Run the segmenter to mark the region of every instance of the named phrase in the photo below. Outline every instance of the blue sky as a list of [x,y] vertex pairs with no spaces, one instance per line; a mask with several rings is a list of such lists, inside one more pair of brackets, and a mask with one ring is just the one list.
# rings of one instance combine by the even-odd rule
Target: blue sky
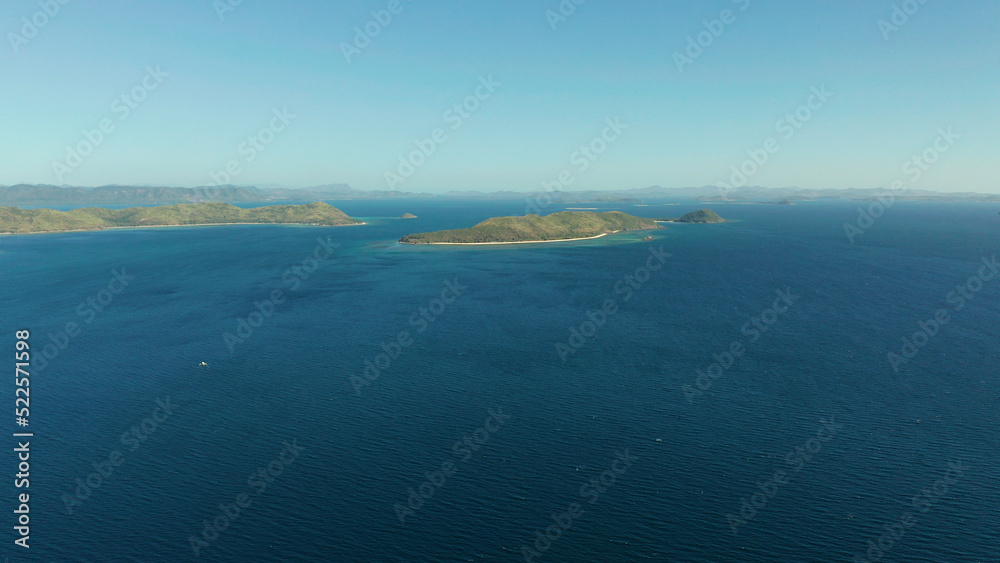
[[[536,191],[568,169],[573,182],[566,189],[614,189],[716,185],[772,138],[779,146],[746,182],[751,185],[832,188],[886,186],[907,176],[900,171],[908,158],[932,147],[940,129],[960,136],[911,188],[1000,193],[996,162],[1000,147],[1000,34],[995,33],[1000,7],[993,1],[833,0],[808,2],[747,0],[583,2],[561,22],[545,14],[559,12],[560,1],[473,2],[404,0],[387,25],[369,24],[378,34],[346,60],[343,50],[390,0],[273,2],[246,0],[219,16],[217,5],[228,0],[70,0],[57,11],[30,39],[22,18],[44,21],[38,0],[6,0],[0,10],[0,124],[0,184],[41,183],[92,186],[108,184],[209,185],[226,178],[218,173],[233,163],[232,184],[304,186],[346,182],[358,189]],[[813,87],[833,92],[789,138],[776,130],[777,121],[808,103]],[[583,169],[578,151],[605,133],[608,118],[628,126]],[[79,163],[67,156],[67,147],[88,148],[86,131],[99,130],[103,119],[114,128]],[[490,77],[495,85],[460,121],[447,110],[463,103]],[[675,59],[701,31],[704,48],[679,69]],[[880,30],[879,20],[891,21],[895,5],[914,11],[898,29]],[[434,154],[411,156],[418,139],[428,139]],[[714,24],[717,38],[704,25],[729,9],[729,23]],[[143,97],[125,114],[121,95]],[[400,174],[401,157],[420,164]],[[168,75],[146,79],[149,67]],[[258,151],[246,138],[257,135]]]

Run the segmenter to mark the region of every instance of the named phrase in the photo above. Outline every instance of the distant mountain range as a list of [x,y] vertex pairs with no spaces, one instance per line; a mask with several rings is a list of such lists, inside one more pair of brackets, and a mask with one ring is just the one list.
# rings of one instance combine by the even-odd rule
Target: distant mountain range
[[12,186],[0,186],[0,206],[39,205],[161,205],[184,203],[213,202],[226,203],[254,203],[278,201],[314,201],[344,199],[385,199],[431,197],[431,194],[424,194],[393,191],[358,191],[345,184],[320,186],[304,189],[242,187],[234,186],[211,186],[192,188],[134,186],[104,186],[91,188],[20,184]]
[[[851,200],[871,200],[887,197],[888,189],[882,188],[813,189],[795,187],[769,188],[755,186],[729,190],[723,190],[716,186],[670,188],[652,186],[647,188],[606,191],[601,190],[587,191],[540,192],[536,194],[516,194],[522,198],[527,196],[542,205],[549,199],[563,203],[612,202],[633,203],[656,199],[689,200],[704,202],[739,203],[788,203],[828,199]],[[988,194],[968,192],[960,193],[937,192],[924,190],[906,189],[895,196],[895,200],[916,201],[969,201],[1000,202],[1000,194]],[[481,197],[505,198],[514,192],[495,192],[491,194],[480,194]],[[465,197],[475,197],[473,192],[451,192],[447,194]]]
[[[886,196],[885,188],[812,189],[795,187],[778,188],[748,187],[724,191],[715,186],[672,188],[653,186],[642,189],[535,192],[500,191],[496,192],[455,191],[440,194],[418,193],[395,191],[358,191],[346,184],[332,184],[300,189],[271,186],[266,187],[244,186],[211,186],[192,188],[111,185],[91,188],[20,184],[12,186],[0,186],[0,206],[39,205],[161,205],[198,202],[247,203],[367,199],[452,198],[504,200],[522,199],[542,207],[549,202],[570,203],[641,203],[647,200],[666,199],[726,203],[784,203],[830,199],[851,200],[871,200]],[[897,200],[922,201],[967,201],[1000,202],[1000,194],[965,193],[948,193],[909,189],[895,196]]]

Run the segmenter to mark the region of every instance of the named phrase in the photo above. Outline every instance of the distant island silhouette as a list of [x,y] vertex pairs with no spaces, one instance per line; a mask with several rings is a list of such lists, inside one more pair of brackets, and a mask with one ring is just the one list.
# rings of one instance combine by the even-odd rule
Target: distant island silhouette
[[657,222],[690,223],[722,223],[726,221],[716,213],[710,209],[703,209],[689,213],[679,218],[668,218],[656,219]]

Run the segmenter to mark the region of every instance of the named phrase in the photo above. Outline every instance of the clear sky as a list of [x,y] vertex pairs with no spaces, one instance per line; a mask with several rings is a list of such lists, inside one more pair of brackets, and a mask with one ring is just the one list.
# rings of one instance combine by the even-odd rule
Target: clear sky
[[[92,186],[108,184],[209,185],[226,179],[216,173],[235,163],[231,183],[242,185],[278,184],[295,187],[347,182],[356,188],[440,192],[450,190],[537,190],[569,170],[568,190],[716,185],[772,138],[774,151],[746,182],[752,185],[822,188],[879,187],[909,177],[901,171],[908,158],[933,146],[941,129],[958,135],[933,164],[911,188],[1000,193],[997,169],[1000,151],[1000,4],[992,0],[815,0],[607,1],[563,2],[564,20],[555,19],[560,0],[477,2],[403,0],[386,26],[375,22],[371,13],[398,7],[391,0],[266,2],[262,0],[60,0],[42,0],[55,15],[42,17],[39,0],[5,0],[0,8],[0,124],[0,184],[41,183]],[[811,115],[790,138],[777,122],[809,102],[813,87],[833,93],[825,102],[813,97]],[[412,170],[399,170],[401,157],[410,157],[418,139],[428,139]],[[702,31],[703,48],[679,66],[677,58]],[[595,141],[593,159],[574,153],[603,134],[613,142]],[[608,118],[628,127],[619,133],[606,130]],[[66,154],[69,146],[91,153],[78,159]],[[450,108],[463,103],[474,109],[463,116]],[[728,23],[710,23],[729,9]],[[367,25],[375,37],[356,36]],[[45,24],[32,29],[22,18]],[[357,49],[345,56],[344,43]]]

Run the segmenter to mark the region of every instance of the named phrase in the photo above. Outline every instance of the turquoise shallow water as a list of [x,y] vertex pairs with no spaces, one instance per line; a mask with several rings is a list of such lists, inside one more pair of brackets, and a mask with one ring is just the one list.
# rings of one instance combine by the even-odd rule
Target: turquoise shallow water
[[[917,521],[890,544],[883,540],[883,561],[994,562],[1000,560],[1000,432],[997,430],[1000,278],[982,282],[982,289],[958,311],[947,295],[1000,249],[997,209],[978,205],[898,203],[854,244],[849,243],[841,226],[857,217],[857,204],[731,205],[714,208],[733,222],[721,225],[673,225],[646,243],[629,233],[581,243],[457,249],[397,246],[401,234],[461,227],[498,215],[523,214],[524,202],[332,202],[352,216],[365,217],[371,225],[336,229],[288,225],[123,230],[0,238],[0,301],[5,345],[13,349],[15,330],[29,327],[33,348],[58,340],[70,321],[80,329],[32,380],[31,552],[13,547],[13,532],[2,551],[11,561],[185,561],[195,559],[190,536],[199,536],[241,493],[250,501],[208,545],[200,545],[197,561],[523,561],[522,547],[535,547],[536,531],[567,523],[533,561],[850,561],[910,511]],[[941,308],[952,318],[896,373],[887,357]],[[697,378],[738,341],[746,351],[689,402],[683,386],[698,388]],[[407,334],[409,344],[357,393],[367,362]],[[400,522],[396,507],[421,488],[427,474],[452,463],[451,476],[431,475],[433,493]],[[84,481],[118,451],[124,460],[80,501],[77,479]],[[764,331],[752,323],[787,288],[796,298]],[[676,216],[697,206],[620,207],[641,216]],[[644,266],[655,248],[671,256],[642,283]],[[276,289],[284,293],[267,318],[250,316]],[[117,295],[107,290],[114,271],[133,278]],[[744,499],[761,507],[735,528]],[[601,326],[585,324],[610,299],[615,312],[597,319]],[[16,490],[9,480],[3,502],[8,516]],[[324,252],[321,240],[337,247],[316,265],[308,259]],[[583,511],[571,523],[561,516],[573,502]],[[563,362],[557,343],[578,344]],[[942,490],[949,462],[963,462]],[[239,318],[263,322],[239,333]],[[816,434],[832,419],[835,434]],[[932,502],[913,501],[929,488]],[[166,415],[156,401],[176,405]],[[227,346],[227,332],[243,341]],[[779,469],[787,478],[768,484]]]

